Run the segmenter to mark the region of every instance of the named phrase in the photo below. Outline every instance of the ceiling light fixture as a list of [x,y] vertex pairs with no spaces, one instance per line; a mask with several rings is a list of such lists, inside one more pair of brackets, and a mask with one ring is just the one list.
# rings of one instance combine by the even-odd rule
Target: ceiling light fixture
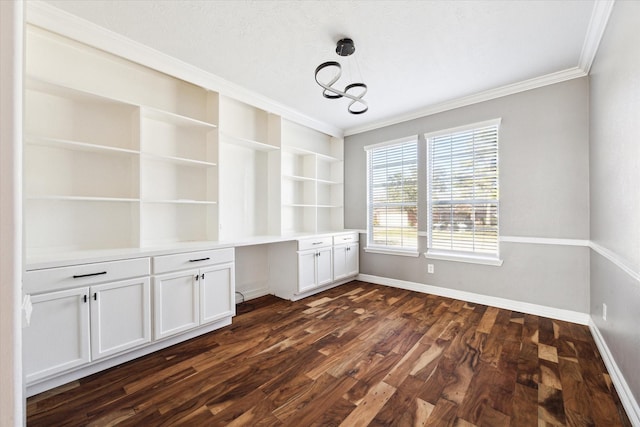
[[[332,99],[336,99],[344,97],[351,100],[348,106],[349,113],[357,115],[365,113],[368,109],[368,104],[363,98],[367,91],[367,85],[363,83],[353,83],[346,85],[343,92],[332,86],[342,77],[342,67],[338,61],[329,61],[321,64],[315,69],[315,80],[323,89],[322,93],[325,98]],[[352,55],[355,51],[355,46],[353,40],[349,38],[344,38],[337,42],[336,52],[339,56],[346,57]],[[333,76],[325,83],[321,82],[318,77],[319,73],[326,69],[328,70],[333,69]]]

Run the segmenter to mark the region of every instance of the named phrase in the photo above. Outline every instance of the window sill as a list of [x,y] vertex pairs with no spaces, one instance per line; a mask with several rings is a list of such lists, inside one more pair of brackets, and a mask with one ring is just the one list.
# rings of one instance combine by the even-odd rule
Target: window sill
[[386,248],[368,247],[364,247],[364,251],[368,253],[372,253],[390,255],[404,256],[413,257],[417,257],[420,255],[418,251],[404,250],[395,250]]
[[503,260],[498,258],[492,257],[487,257],[470,255],[462,254],[456,254],[448,252],[433,251],[429,251],[424,254],[425,258],[430,259],[442,260],[449,261],[471,263],[476,264],[496,266],[502,266]]

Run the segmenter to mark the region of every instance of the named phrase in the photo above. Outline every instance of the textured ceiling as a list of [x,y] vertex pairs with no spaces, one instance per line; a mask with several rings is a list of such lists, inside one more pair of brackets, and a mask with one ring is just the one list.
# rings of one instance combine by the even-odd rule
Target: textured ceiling
[[[435,104],[575,67],[578,63],[595,1],[400,1],[214,1],[168,0],[104,1],[48,0],[50,4],[263,95],[313,118],[343,129],[352,129],[429,107]],[[322,89],[314,82],[314,70],[320,63],[330,60],[345,60],[335,55],[335,42],[346,35],[356,43],[356,53],[345,61],[343,78],[336,87],[362,79],[368,86],[369,112],[358,116],[347,114],[347,100],[328,100],[321,96]]]

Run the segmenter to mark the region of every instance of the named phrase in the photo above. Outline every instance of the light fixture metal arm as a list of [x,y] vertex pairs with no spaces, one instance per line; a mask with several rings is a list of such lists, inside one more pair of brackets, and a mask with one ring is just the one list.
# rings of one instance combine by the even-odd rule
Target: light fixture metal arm
[[[357,115],[365,113],[368,109],[368,104],[363,98],[368,89],[365,83],[354,83],[347,85],[343,91],[341,91],[333,87],[333,86],[340,78],[342,74],[342,67],[337,61],[328,61],[318,66],[315,71],[315,79],[318,85],[323,88],[323,96],[330,99],[337,99],[343,97],[350,99],[351,101],[348,106],[349,113]],[[337,69],[337,70],[333,78],[326,83],[321,82],[318,78],[319,72],[330,67]],[[355,104],[357,108],[353,108]],[[357,106],[361,106],[358,110]]]

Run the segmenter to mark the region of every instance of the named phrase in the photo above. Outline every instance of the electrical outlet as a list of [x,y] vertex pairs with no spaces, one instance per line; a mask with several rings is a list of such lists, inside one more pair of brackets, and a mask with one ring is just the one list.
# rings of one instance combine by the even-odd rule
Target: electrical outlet
[[605,322],[607,319],[607,306],[604,302],[602,305],[602,318]]
[[428,264],[428,268],[427,271],[429,274],[433,274],[434,272],[434,264]]

